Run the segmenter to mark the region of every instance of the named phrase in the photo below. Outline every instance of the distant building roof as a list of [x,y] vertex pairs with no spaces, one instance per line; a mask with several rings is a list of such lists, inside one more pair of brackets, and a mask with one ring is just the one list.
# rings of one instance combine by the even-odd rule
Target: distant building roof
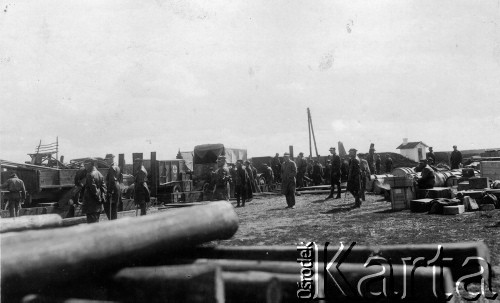
[[405,144],[403,143],[396,148],[397,149],[411,149],[415,148],[418,144],[422,144],[423,145],[426,147],[428,147],[428,145],[427,145],[421,141],[417,141],[419,142],[409,142]]

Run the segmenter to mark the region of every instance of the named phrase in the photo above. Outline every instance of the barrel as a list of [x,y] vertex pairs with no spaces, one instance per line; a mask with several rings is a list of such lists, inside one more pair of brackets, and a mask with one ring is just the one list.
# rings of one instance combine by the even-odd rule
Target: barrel
[[[440,171],[438,172],[434,172],[435,178],[435,187],[443,187],[448,186],[447,183],[447,181],[449,178],[454,177],[456,178],[452,172],[448,171]],[[450,179],[450,183],[452,182],[451,179]]]
[[405,176],[410,174],[413,175],[415,174],[415,170],[413,168],[405,167],[401,167],[393,169],[392,174],[393,175],[397,177],[400,177]]

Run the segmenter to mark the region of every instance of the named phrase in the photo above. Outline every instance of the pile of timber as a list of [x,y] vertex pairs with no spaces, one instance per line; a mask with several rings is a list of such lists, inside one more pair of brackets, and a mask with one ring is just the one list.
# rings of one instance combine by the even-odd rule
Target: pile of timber
[[[480,271],[477,261],[464,266],[465,259],[478,256],[486,262],[490,261],[489,251],[483,242],[405,245],[369,246],[331,246],[320,248],[313,245],[289,246],[208,246],[202,243],[233,237],[238,227],[238,219],[231,204],[217,201],[209,204],[169,210],[163,213],[71,227],[6,233],[1,234],[2,255],[1,264],[2,271],[1,292],[3,302],[99,302],[300,302],[299,296],[315,295],[333,302],[372,302],[375,295],[386,294],[387,288],[393,293],[390,302],[447,302],[446,294],[453,294],[455,282],[466,276]],[[458,296],[454,295],[449,302],[458,301]],[[443,265],[432,268],[433,263]]]

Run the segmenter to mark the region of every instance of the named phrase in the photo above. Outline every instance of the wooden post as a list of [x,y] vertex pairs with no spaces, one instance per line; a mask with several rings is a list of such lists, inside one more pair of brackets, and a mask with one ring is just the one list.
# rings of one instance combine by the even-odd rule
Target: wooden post
[[125,173],[124,168],[125,170],[125,161],[124,154],[119,154],[118,157],[118,165],[122,173]]
[[293,160],[294,160],[293,145],[290,145],[289,147],[290,159]]
[[199,264],[195,265],[179,265],[147,267],[133,267],[123,269],[113,276],[112,281],[111,297],[122,302],[181,302],[220,303],[224,302],[224,284],[220,268],[214,265],[206,264]]
[[312,150],[311,133],[311,122],[310,111],[308,107],[307,109],[308,123],[309,145],[309,149],[310,153],[309,154],[309,158],[313,157],[312,156]]
[[[124,266],[152,260],[169,252],[215,240],[227,239],[233,236],[238,227],[238,217],[232,205],[224,201],[217,201],[210,204],[187,208],[175,209],[147,216],[123,218],[123,219],[56,229],[23,232],[9,245],[2,245],[1,267],[2,271],[2,298],[19,298],[15,296],[23,295],[42,288],[82,276],[95,274],[99,275]],[[33,258],[33,247],[36,247],[38,258]]]
[[156,197],[157,197],[158,188],[159,184],[158,167],[158,162],[156,158],[156,152],[151,152],[151,169],[150,167],[151,173],[151,196]]

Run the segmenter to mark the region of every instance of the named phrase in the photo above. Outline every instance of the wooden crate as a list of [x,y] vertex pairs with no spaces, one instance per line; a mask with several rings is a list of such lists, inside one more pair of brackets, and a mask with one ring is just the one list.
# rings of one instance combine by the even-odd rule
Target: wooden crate
[[391,204],[392,210],[396,210],[409,209],[410,207],[410,201],[414,199],[414,193],[413,188],[409,187],[405,187],[403,188],[392,188],[391,191]]
[[473,177],[469,179],[469,188],[472,189],[482,189],[489,188],[489,178],[487,177]]
[[500,180],[500,161],[482,161],[480,165],[481,169],[481,177],[487,177],[491,179],[492,180]]
[[419,189],[417,192],[417,198],[419,199],[432,198],[430,199],[443,198],[451,198],[451,189],[447,187],[433,187],[435,188],[427,189]]

